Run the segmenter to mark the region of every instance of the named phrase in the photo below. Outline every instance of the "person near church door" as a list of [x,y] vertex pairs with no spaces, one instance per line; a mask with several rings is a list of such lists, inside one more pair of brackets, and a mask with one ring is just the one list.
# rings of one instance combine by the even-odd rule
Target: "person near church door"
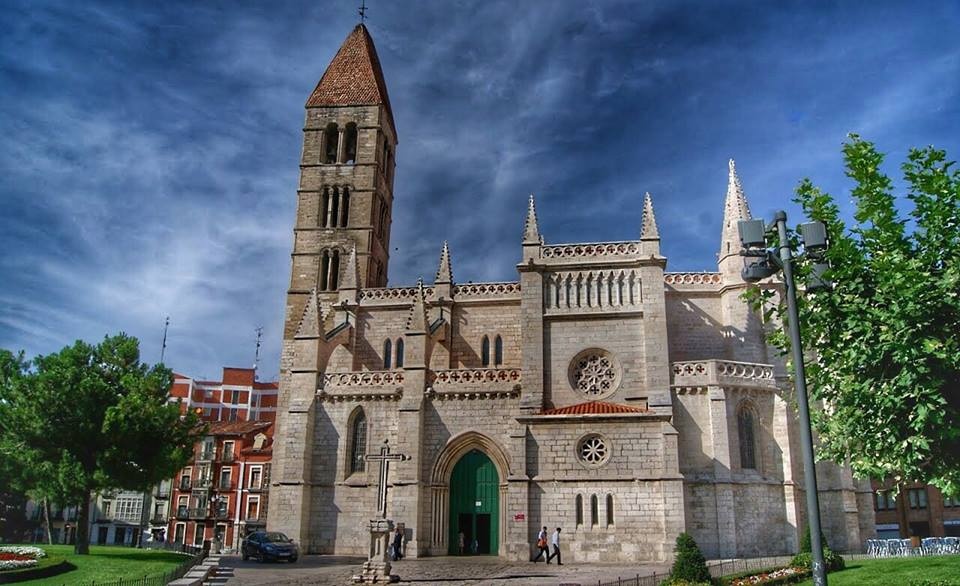
[[547,531],[547,527],[543,526],[541,530],[539,531],[536,544],[538,551],[537,555],[532,560],[535,564],[543,556],[545,560],[549,558],[549,553],[547,537],[548,537]]
[[553,551],[550,555],[548,555],[546,563],[549,564],[551,559],[555,557],[557,558],[557,566],[562,565],[562,561],[560,549],[560,538],[561,528],[557,527],[555,532],[552,535],[551,539]]
[[402,552],[402,545],[403,533],[400,527],[397,527],[394,533],[392,546],[393,550],[393,561],[398,561],[403,557]]

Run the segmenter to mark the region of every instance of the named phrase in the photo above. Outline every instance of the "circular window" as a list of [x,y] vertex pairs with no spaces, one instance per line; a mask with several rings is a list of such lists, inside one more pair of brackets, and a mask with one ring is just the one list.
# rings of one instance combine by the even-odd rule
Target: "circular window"
[[591,398],[600,398],[612,394],[620,386],[621,368],[618,359],[604,349],[589,349],[578,354],[570,364],[570,381],[574,389]]
[[606,439],[598,434],[589,434],[580,439],[577,448],[577,454],[580,461],[591,466],[599,466],[605,463],[609,459],[610,449]]

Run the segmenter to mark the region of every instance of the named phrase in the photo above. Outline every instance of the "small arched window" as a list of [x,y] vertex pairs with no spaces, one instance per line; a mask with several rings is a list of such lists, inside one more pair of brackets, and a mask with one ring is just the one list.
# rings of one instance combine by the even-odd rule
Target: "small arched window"
[[384,341],[383,354],[383,367],[385,371],[391,369],[392,341],[388,339]]
[[340,189],[337,187],[333,187],[331,197],[331,201],[329,215],[327,220],[326,227],[336,227],[338,218],[340,211]]
[[339,227],[347,227],[349,215],[350,197],[350,192],[348,187],[344,187],[342,191],[342,201],[339,222]]
[[744,406],[739,411],[737,419],[738,423],[738,434],[739,442],[740,464],[742,469],[756,469],[756,451],[755,420],[753,412],[748,406]]
[[398,338],[396,345],[396,368],[402,368],[404,364],[404,342],[402,338]]
[[495,338],[494,349],[494,365],[498,366],[502,365],[503,361],[503,344],[501,336],[497,335]]
[[482,366],[485,367],[489,366],[490,362],[490,344],[488,336],[483,336],[481,343],[481,358]]
[[339,250],[335,249],[329,252],[329,273],[327,279],[327,290],[332,291],[336,291],[338,287],[339,271],[339,265],[340,255]]
[[319,281],[318,286],[321,291],[328,291],[328,280],[330,260],[330,250],[323,250],[321,253],[321,259],[319,275]]
[[357,150],[357,140],[358,136],[356,123],[350,122],[345,126],[345,139],[344,162],[348,164],[354,164],[356,160]]
[[351,456],[349,470],[351,474],[365,471],[366,434],[366,418],[363,410],[359,408],[353,418],[350,436],[351,440],[350,452]]
[[607,494],[606,499],[606,525],[610,526],[614,524],[614,500],[612,494]]
[[321,196],[320,207],[318,219],[318,225],[321,227],[326,227],[330,206],[330,192],[329,187],[325,187]]
[[325,129],[325,150],[323,162],[326,164],[333,164],[337,162],[337,156],[339,144],[339,131],[337,123],[330,122]]
[[595,527],[598,523],[598,499],[596,495],[591,495],[591,525]]
[[583,524],[583,502],[582,495],[577,494],[575,501],[575,524],[579,526]]

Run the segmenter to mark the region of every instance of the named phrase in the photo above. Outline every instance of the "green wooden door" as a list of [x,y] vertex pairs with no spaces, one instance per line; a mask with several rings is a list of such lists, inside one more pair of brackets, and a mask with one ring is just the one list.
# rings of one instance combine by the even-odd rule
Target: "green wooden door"
[[456,555],[460,553],[460,532],[464,535],[464,554],[498,554],[499,516],[499,478],[495,466],[487,456],[478,450],[473,450],[461,458],[453,469],[450,486],[449,553]]

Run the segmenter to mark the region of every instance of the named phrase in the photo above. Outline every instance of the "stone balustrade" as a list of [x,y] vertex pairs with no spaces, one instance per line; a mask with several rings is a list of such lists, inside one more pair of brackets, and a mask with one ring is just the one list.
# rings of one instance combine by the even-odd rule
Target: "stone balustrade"
[[458,284],[453,287],[453,295],[455,299],[467,298],[469,299],[510,298],[520,299],[520,284],[516,282],[495,282],[491,283],[476,283]]
[[[462,369],[446,369],[427,371],[427,392],[429,396],[440,398],[498,398],[519,396],[521,377],[521,370],[516,368],[466,368]],[[322,400],[353,400],[383,399],[392,400],[400,397],[404,380],[404,372],[399,371],[361,371],[324,374],[318,393]]]
[[678,273],[664,273],[664,283],[677,289],[713,289],[722,284],[722,279],[720,273],[700,272],[680,272]]
[[673,362],[672,367],[672,385],[681,387],[730,386],[776,389],[776,382],[772,365],[764,364],[716,360]]
[[[358,292],[358,297],[364,304],[381,302],[393,303],[397,302],[412,303],[417,291],[417,287],[411,287],[377,288],[363,289]],[[425,297],[429,297],[433,292],[433,287],[428,287],[424,286],[424,293]]]
[[542,247],[541,256],[545,259],[569,260],[576,259],[593,259],[599,257],[634,257],[640,254],[640,241],[623,241],[621,242],[611,242],[551,245]]

